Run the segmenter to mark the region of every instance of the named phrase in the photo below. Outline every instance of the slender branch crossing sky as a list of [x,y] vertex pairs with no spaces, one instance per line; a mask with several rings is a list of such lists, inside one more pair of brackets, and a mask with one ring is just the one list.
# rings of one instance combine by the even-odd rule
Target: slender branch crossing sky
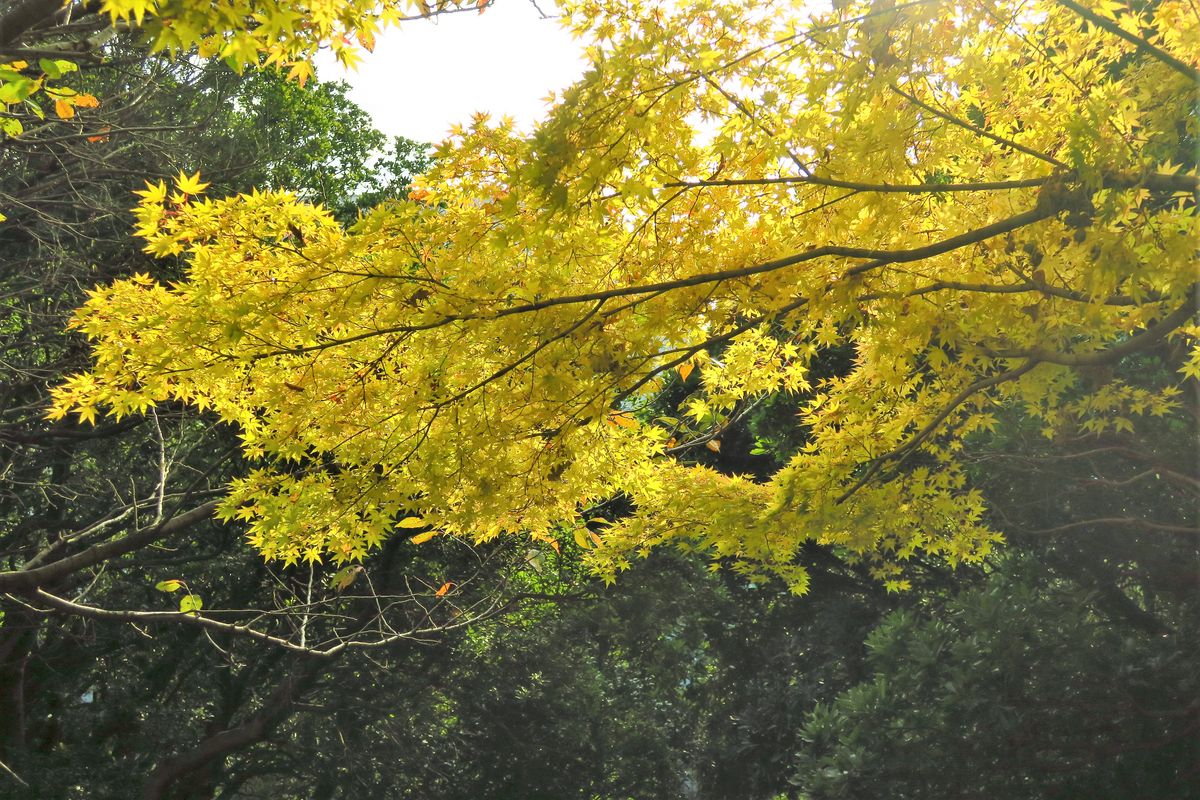
[[[439,142],[454,123],[468,123],[473,113],[481,111],[512,116],[526,130],[546,113],[545,95],[571,85],[584,72],[583,44],[563,29],[557,19],[544,19],[530,0],[499,0],[482,13],[471,12],[448,15],[429,22],[416,22],[389,29],[379,36],[373,53],[363,53],[365,59],[355,72],[344,71],[326,54],[316,62],[321,80],[345,79],[352,86],[350,97],[371,115],[377,127],[388,135],[401,135],[418,141]],[[543,2],[538,5],[549,14],[556,13],[553,3]]]

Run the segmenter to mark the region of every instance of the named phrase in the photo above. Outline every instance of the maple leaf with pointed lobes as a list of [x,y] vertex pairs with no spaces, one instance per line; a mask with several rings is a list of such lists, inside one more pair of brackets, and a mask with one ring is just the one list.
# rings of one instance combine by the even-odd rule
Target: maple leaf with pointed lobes
[[181,170],[174,182],[179,192],[185,195],[195,195],[203,193],[206,188],[211,184],[200,181],[200,173],[198,170],[193,176],[188,176]]
[[311,64],[306,61],[296,61],[291,64],[289,70],[287,77],[291,80],[296,80],[301,87],[305,86],[308,80],[313,77],[314,71]]
[[159,204],[164,203],[167,197],[168,189],[164,181],[159,181],[157,184],[146,181],[146,189],[142,190],[135,190],[133,193],[143,198],[144,204]]

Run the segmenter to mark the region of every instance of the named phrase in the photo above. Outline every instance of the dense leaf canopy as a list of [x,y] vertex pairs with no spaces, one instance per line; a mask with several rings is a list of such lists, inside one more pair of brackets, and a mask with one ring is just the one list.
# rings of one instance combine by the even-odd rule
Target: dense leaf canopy
[[[921,551],[955,561],[980,559],[999,539],[958,455],[967,441],[986,439],[1004,408],[1037,420],[1046,437],[1128,429],[1178,406],[1178,381],[1200,374],[1192,323],[1196,295],[1195,48],[1200,22],[1187,2],[1160,2],[1137,13],[1053,2],[847,4],[818,15],[787,3],[695,3],[675,11],[640,3],[579,3],[569,19],[591,42],[592,67],[531,137],[481,117],[449,139],[406,202],[384,204],[345,229],[324,210],[277,191],[206,200],[198,176],[148,186],[137,214],[148,251],[187,259],[186,279],[168,284],[146,274],[95,292],[75,323],[94,340],[95,367],[58,390],[55,414],[133,414],[174,398],[238,425],[245,454],[261,465],[234,483],[221,514],[250,521],[250,539],[268,558],[359,560],[400,524],[484,540],[506,531],[549,541],[572,530],[608,575],[663,541],[701,548],[751,573],[774,572],[802,592],[807,576],[794,557],[806,541],[832,545],[872,563],[878,577],[902,587],[899,563]],[[719,448],[723,430],[771,393],[796,396],[806,443],[768,483],[718,473],[685,459],[690,447]],[[1177,380],[1149,389],[1101,373],[1124,358],[1153,350],[1176,362]],[[832,347],[852,348],[852,368],[825,381],[809,381],[811,361]],[[691,389],[676,418],[641,412],[667,380]],[[619,496],[629,512],[597,518]]]

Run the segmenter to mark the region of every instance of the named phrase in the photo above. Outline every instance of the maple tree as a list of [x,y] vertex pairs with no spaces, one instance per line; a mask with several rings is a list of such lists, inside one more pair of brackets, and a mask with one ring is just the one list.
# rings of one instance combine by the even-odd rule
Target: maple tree
[[[481,116],[440,146],[436,162],[404,202],[386,203],[345,228],[325,210],[275,190],[207,200],[199,175],[147,186],[136,214],[149,252],[186,258],[187,279],[167,284],[145,274],[94,292],[74,323],[93,340],[95,366],[57,389],[53,415],[139,414],[168,399],[186,403],[238,426],[244,454],[260,466],[232,483],[219,514],[248,521],[250,542],[270,559],[357,561],[398,528],[425,542],[435,532],[481,540],[512,532],[553,543],[571,535],[607,576],[663,542],[706,551],[750,575],[776,574],[802,592],[808,577],[795,555],[807,541],[833,546],[901,589],[903,560],[922,552],[955,562],[980,559],[1000,539],[959,455],[965,442],[986,438],[1004,409],[1036,419],[1045,436],[1136,430],[1145,418],[1178,413],[1183,383],[1200,377],[1196,340],[1197,52],[1200,18],[1188,2],[1081,6],[1073,1],[877,2],[812,13],[801,3],[694,3],[673,11],[642,2],[581,2],[570,7],[569,23],[590,41],[591,68],[531,137]],[[687,463],[690,447],[719,449],[722,432],[764,396],[795,396],[806,445],[765,484]],[[1170,364],[1176,379],[1150,388],[1114,376],[1111,365],[1148,354]],[[853,348],[852,369],[814,384],[807,377],[811,360],[833,346]],[[247,63],[278,58],[269,41],[290,9],[281,6],[254,27]],[[691,390],[676,418],[642,413],[666,382],[679,380]],[[233,31],[216,52],[240,59],[243,35]],[[602,518],[603,504],[620,496],[631,510]]]

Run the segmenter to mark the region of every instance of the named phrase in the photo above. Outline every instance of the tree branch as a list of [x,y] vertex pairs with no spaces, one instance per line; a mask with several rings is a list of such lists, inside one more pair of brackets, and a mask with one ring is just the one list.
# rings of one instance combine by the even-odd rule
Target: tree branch
[[8,45],[18,40],[22,35],[42,22],[52,19],[57,12],[62,8],[62,4],[54,0],[24,0],[2,17],[0,17],[0,45]]
[[[813,175],[734,179],[709,179],[690,181],[676,181],[662,184],[662,188],[688,188],[754,186],[784,184],[813,185],[847,189],[858,192],[872,193],[934,194],[948,192],[994,191],[1041,187],[1056,176],[1051,176],[1014,180],[969,183],[878,184],[821,177]],[[1200,178],[1184,174],[1151,173],[1143,176],[1121,174],[1106,176],[1103,185],[1108,188],[1130,188],[1141,184],[1149,189],[1193,192],[1200,188]]]
[[1137,527],[1158,531],[1190,535],[1200,534],[1200,528],[1190,526],[1159,522],[1133,517],[1107,517],[1075,521],[1052,527],[1019,531],[1025,534],[1053,534],[1085,527],[1094,527],[1104,525],[1119,525]]
[[34,569],[0,572],[0,592],[28,593],[45,584],[54,582],[85,568],[136,550],[150,543],[183,530],[198,522],[210,517],[218,505],[218,501],[211,501],[196,508],[173,517],[155,526],[131,534],[122,539],[97,545],[76,554]]
[[1113,363],[1127,356],[1145,349],[1192,319],[1197,310],[1197,296],[1196,287],[1191,287],[1188,301],[1144,331],[1108,349],[1084,353],[1067,353],[1040,348],[1012,351],[998,351],[995,356],[1005,358],[1029,358],[1034,360],[1066,366],[1099,366]]
[[968,232],[926,246],[904,250],[886,250],[830,245],[813,248],[778,259],[736,269],[702,273],[674,280],[550,298],[494,311],[446,315],[427,323],[393,326],[308,346],[276,349],[255,355],[254,360],[320,351],[383,335],[431,330],[459,321],[478,320],[490,321],[560,306],[595,302],[617,298],[664,292],[763,274],[826,257],[838,257],[870,260],[845,271],[841,278],[853,277],[889,264],[909,263],[933,257],[1019,229],[1052,216],[1060,210],[1051,203],[1041,203],[1038,207]]
[[161,762],[152,772],[143,789],[143,800],[162,800],[173,783],[209,763],[264,739],[272,729],[290,714],[295,700],[308,682],[316,673],[311,666],[287,676],[263,703],[260,709],[239,725],[209,736],[189,751]]
[[1195,82],[1200,83],[1200,71],[1164,51],[1142,38],[1123,29],[1113,20],[1105,18],[1071,0],[1057,0],[1057,2],[1098,27],[1130,43],[1140,52],[1165,64]]
[[867,193],[893,193],[916,194],[952,192],[988,191],[1033,188],[1043,185],[1052,176],[1017,180],[971,183],[919,184],[878,184],[843,180],[807,175],[803,176],[783,176],[771,178],[715,179],[689,181],[678,181],[662,184],[663,188],[684,187],[688,188],[754,186],[784,184],[803,184],[847,189]]
[[291,651],[320,658],[329,658],[332,653],[296,644],[285,639],[255,629],[246,624],[228,623],[194,613],[186,613],[175,611],[113,610],[84,605],[58,596],[39,588],[32,593],[32,598],[56,611],[98,620],[118,622],[157,623],[175,623],[222,633],[246,637],[271,644]]
[[935,107],[892,84],[887,88],[928,112],[956,125],[1003,146],[1008,147],[1054,165],[1063,169],[1067,169],[1068,165],[1058,159],[1029,147],[995,134],[951,113]]
[[848,489],[836,499],[835,504],[842,504],[872,479],[887,462],[898,459],[902,460],[925,440],[964,402],[979,391],[1016,379],[1033,369],[1037,365],[1037,361],[1031,360],[1016,368],[978,380],[966,387],[940,409],[936,415],[919,431],[904,444],[872,460],[863,475]]

